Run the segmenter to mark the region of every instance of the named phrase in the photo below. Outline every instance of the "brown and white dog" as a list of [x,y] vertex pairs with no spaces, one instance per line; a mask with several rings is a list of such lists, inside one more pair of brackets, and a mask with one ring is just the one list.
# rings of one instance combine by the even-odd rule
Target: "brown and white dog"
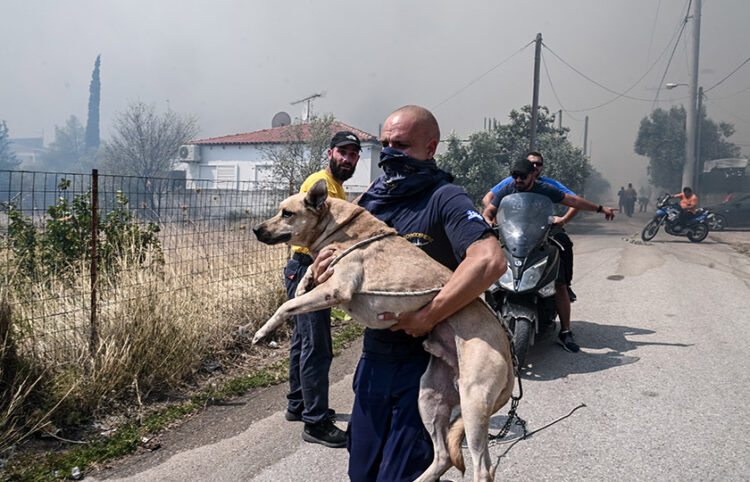
[[[282,202],[278,214],[253,228],[259,240],[268,244],[286,243],[307,247],[315,254],[326,247],[335,249],[334,272],[330,279],[315,287],[310,269],[299,284],[295,298],[285,302],[255,334],[252,343],[257,343],[280,326],[287,317],[338,305],[360,323],[373,329],[388,329],[395,321],[378,321],[378,313],[416,311],[430,301],[451,276],[451,271],[430,257],[361,207],[339,199],[328,198],[325,181],[321,180],[308,192],[291,196]],[[435,481],[454,464],[463,473],[465,469],[461,447],[464,434],[472,457],[475,481],[494,480],[488,447],[489,418],[509,400],[515,382],[508,337],[503,327],[489,307],[478,299],[467,306],[437,325],[423,344],[432,357],[420,381],[419,407],[422,420],[431,437],[434,449],[434,460],[418,481]],[[451,426],[451,412],[458,404],[462,413]],[[244,333],[249,324],[239,329]]]

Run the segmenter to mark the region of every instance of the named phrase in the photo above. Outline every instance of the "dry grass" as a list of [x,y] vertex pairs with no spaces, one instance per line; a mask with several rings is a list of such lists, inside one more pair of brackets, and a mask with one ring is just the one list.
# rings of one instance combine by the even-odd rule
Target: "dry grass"
[[163,253],[153,252],[136,265],[131,260],[136,257],[126,256],[101,281],[98,320],[99,343],[94,358],[90,353],[90,280],[88,266],[78,266],[73,275],[63,274],[43,280],[16,280],[5,285],[21,287],[7,292],[12,339],[17,357],[25,367],[24,376],[16,381],[12,389],[4,391],[5,411],[0,414],[0,449],[9,447],[51,419],[55,425],[74,424],[110,411],[114,407],[139,406],[147,400],[181,387],[192,380],[206,359],[229,359],[246,357],[263,358],[259,351],[234,338],[231,333],[240,325],[252,321],[259,327],[285,298],[281,274],[288,248],[262,246],[249,238],[247,231],[237,224],[234,229],[208,234],[199,230],[173,230],[159,234],[163,239]]

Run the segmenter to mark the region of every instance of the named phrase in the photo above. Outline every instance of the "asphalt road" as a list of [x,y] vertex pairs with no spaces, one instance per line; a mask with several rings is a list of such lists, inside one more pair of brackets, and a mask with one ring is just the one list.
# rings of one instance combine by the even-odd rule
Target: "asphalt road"
[[[637,234],[648,218],[637,213],[632,219],[621,216],[611,223],[585,216],[571,225],[576,257],[573,287],[579,298],[573,306],[572,328],[582,349],[577,355],[565,352],[549,337],[533,348],[527,356],[532,368],[525,376],[519,413],[533,434],[522,440],[517,425],[504,442],[491,448],[498,480],[750,480],[750,415],[746,406],[750,396],[750,251],[738,252],[738,242],[750,246],[750,231],[711,233],[703,243],[695,244],[660,232],[652,242],[643,244]],[[159,438],[161,449],[134,455],[92,474],[94,478],[114,480],[309,481],[346,481],[347,452],[301,441],[301,424],[284,421],[284,385],[254,392],[228,405],[213,407]],[[332,371],[331,406],[339,412],[342,426],[352,402],[351,379],[360,346],[355,346],[336,359]],[[492,418],[493,432],[501,427],[506,418],[507,406]],[[460,480],[462,475],[452,468],[441,480]]]

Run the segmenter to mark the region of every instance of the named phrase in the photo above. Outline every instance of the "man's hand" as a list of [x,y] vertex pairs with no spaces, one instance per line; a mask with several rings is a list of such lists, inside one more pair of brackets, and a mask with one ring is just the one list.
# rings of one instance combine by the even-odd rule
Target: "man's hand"
[[496,223],[497,207],[491,204],[483,211],[483,216],[485,220],[490,226],[494,226]]
[[316,285],[318,285],[326,281],[333,275],[334,269],[329,267],[334,258],[335,250],[331,248],[326,248],[318,254],[309,268],[312,274],[312,277]]
[[565,223],[563,217],[555,216],[553,216],[553,223],[551,224],[562,227]]
[[378,315],[378,319],[384,321],[397,320],[396,324],[390,327],[391,331],[403,330],[408,334],[414,337],[420,337],[428,334],[434,327],[434,325],[425,320],[421,313],[425,310],[420,310],[416,312],[398,313],[385,312]]
[[606,207],[602,206],[602,211],[605,215],[605,219],[608,220],[613,220],[615,216],[615,212],[620,210],[618,208],[614,208]]

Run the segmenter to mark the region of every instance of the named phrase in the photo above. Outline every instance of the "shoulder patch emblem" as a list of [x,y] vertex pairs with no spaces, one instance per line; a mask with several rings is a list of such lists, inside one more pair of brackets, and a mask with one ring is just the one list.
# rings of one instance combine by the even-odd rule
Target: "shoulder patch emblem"
[[468,220],[475,219],[483,220],[483,216],[481,214],[474,210],[467,210],[466,212]]

